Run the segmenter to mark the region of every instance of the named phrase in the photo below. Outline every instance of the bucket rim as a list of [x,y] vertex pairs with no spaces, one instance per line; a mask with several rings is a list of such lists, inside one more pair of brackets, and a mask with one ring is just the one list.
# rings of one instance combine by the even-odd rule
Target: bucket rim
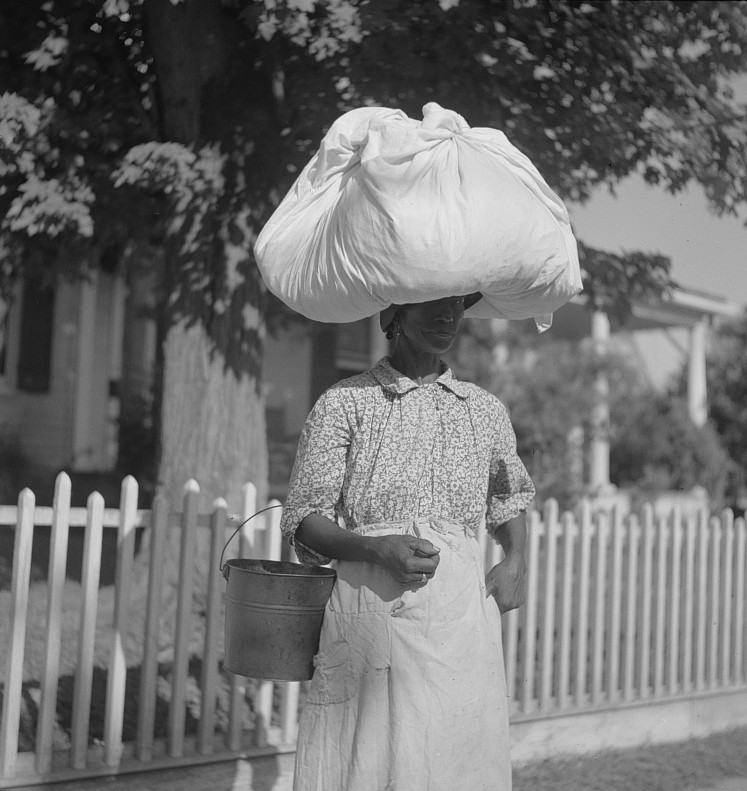
[[[230,558],[224,562],[224,567],[230,567],[245,572],[262,576],[287,577],[296,579],[303,578],[327,578],[336,577],[336,571],[328,567],[314,566],[288,561],[282,561],[259,558]],[[265,563],[282,564],[297,567],[299,571],[266,570],[247,567],[241,564],[246,563]]]

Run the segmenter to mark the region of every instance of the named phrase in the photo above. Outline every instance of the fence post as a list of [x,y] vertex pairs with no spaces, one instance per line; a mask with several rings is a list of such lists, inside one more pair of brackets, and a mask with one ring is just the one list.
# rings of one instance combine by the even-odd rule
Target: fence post
[[47,774],[51,767],[59,672],[61,640],[61,615],[67,555],[71,493],[71,482],[68,475],[63,472],[57,476],[53,502],[53,516],[50,540],[46,632],[44,665],[37,730],[36,751],[36,769],[39,774]]
[[25,634],[26,628],[34,521],[35,494],[25,487],[19,495],[12,572],[10,617],[11,629],[7,657],[2,716],[0,731],[0,778],[13,777],[17,755],[22,689]]
[[122,740],[127,666],[125,652],[125,645],[129,612],[130,590],[134,557],[135,539],[135,527],[137,516],[138,484],[132,476],[126,476],[122,483],[121,488],[118,534],[118,548],[115,581],[115,598],[112,631],[112,647],[107,679],[104,736],[104,760],[107,766],[112,767],[119,765],[123,747]]

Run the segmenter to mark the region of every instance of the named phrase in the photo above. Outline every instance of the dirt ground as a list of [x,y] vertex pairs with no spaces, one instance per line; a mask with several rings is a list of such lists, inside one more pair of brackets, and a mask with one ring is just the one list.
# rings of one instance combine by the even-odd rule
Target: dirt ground
[[727,781],[734,787],[729,791],[747,791],[747,728],[738,728],[705,738],[670,744],[648,746],[635,749],[534,763],[514,770],[514,791],[683,791],[687,789],[708,788]]

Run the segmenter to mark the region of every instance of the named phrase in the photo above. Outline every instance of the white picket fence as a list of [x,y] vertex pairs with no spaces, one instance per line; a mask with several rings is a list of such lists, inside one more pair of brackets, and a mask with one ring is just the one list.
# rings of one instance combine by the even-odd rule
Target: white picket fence
[[[216,500],[210,515],[198,514],[199,487],[188,481],[178,513],[164,498],[156,498],[152,511],[137,510],[138,485],[130,476],[123,481],[118,509],[106,509],[100,493],[90,494],[87,508],[70,508],[70,477],[58,476],[53,507],[36,507],[34,494],[26,488],[15,506],[0,506],[0,525],[16,526],[0,738],[0,788],[173,766],[293,749],[302,687],[296,682],[256,682],[225,674],[221,668],[223,581],[218,561],[226,539],[235,526],[223,500]],[[677,512],[656,521],[650,508],[639,517],[593,515],[588,502],[576,514],[562,514],[551,501],[543,513],[529,513],[528,599],[524,607],[503,617],[506,668],[514,724],[571,713],[633,706],[747,689],[745,582],[747,568],[745,522],[726,513],[683,520]],[[31,745],[19,750],[29,684],[23,668],[34,526],[51,526],[43,658]],[[66,558],[69,527],[85,528],[83,566],[77,617],[75,667],[69,719],[60,724],[60,670]],[[117,529],[117,564],[113,607],[107,633],[109,643],[102,731],[97,737],[91,723],[93,681],[96,671],[97,609],[100,601],[99,572],[103,531]],[[281,559],[280,509],[274,509],[245,526],[230,556]],[[165,669],[157,651],[164,614],[164,560],[169,536],[177,535],[180,554],[173,619],[174,649]],[[199,565],[208,570],[201,613],[194,612],[195,554],[199,541],[210,549]],[[134,575],[136,529],[147,532],[147,583]],[[138,624],[137,686],[128,680],[127,639]],[[500,561],[500,551],[481,531],[486,567]],[[248,483],[244,492],[244,517],[257,511],[255,488]],[[133,612],[135,601],[144,601],[143,612]],[[198,654],[199,672],[192,672]]]

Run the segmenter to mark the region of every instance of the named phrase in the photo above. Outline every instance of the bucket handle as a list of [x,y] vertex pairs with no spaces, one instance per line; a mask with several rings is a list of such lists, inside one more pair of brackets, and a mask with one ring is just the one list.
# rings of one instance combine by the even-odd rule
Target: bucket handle
[[272,509],[281,507],[283,506],[278,503],[266,507],[254,513],[242,521],[231,535],[224,545],[220,558],[219,565],[219,570],[227,580],[228,577],[228,565],[223,563],[223,558],[228,545],[242,528],[245,525],[256,516]]

